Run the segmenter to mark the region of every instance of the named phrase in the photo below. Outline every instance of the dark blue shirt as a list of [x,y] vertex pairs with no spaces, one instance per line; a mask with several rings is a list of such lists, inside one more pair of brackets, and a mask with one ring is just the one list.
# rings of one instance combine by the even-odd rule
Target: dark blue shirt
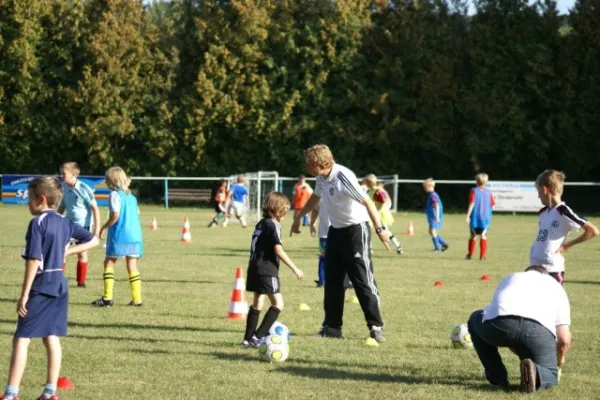
[[26,247],[22,256],[26,260],[34,259],[39,261],[37,273],[32,285],[31,291],[53,296],[59,296],[67,291],[67,282],[63,274],[62,269],[66,249],[71,237],[83,243],[91,241],[93,237],[92,233],[60,215],[53,210],[46,210],[30,221],[26,236]]

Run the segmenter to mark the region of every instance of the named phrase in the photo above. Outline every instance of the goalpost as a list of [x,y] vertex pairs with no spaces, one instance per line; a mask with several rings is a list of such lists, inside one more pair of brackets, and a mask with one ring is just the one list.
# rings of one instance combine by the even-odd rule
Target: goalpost
[[264,198],[269,192],[278,190],[279,186],[279,175],[277,171],[257,171],[238,174],[228,177],[228,184],[230,185],[236,182],[239,176],[244,176],[247,181],[248,195],[245,206],[247,215],[249,221],[253,220],[256,222],[261,219],[262,207],[262,203]]

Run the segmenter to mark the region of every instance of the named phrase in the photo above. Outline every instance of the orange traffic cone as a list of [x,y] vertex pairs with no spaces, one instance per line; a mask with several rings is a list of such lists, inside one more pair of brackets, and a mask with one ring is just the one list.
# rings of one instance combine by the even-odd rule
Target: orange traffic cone
[[155,217],[153,217],[151,223],[151,227],[149,228],[153,231],[154,231],[158,229],[157,222]]
[[192,242],[192,238],[190,230],[190,226],[189,221],[187,217],[185,217],[182,232],[181,242],[187,243],[191,243]]
[[439,281],[435,281],[434,284],[435,287],[441,287],[443,286],[443,282],[438,280]]
[[410,221],[408,226],[406,234],[409,236],[413,236],[414,234],[414,226],[412,221]]
[[62,389],[74,389],[74,385],[73,384],[68,377],[59,377],[58,380],[57,384],[57,388]]
[[229,311],[228,315],[228,319],[244,319],[247,317],[248,309],[248,304],[246,300],[245,293],[245,283],[243,277],[243,273],[242,268],[237,268],[236,273]]

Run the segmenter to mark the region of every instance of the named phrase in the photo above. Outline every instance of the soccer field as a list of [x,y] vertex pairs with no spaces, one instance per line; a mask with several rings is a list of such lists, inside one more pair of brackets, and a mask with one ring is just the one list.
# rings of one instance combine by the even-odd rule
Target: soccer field
[[[60,376],[69,376],[76,389],[58,391],[62,399],[300,399],[317,398],[340,399],[493,399],[526,397],[517,392],[508,394],[492,390],[483,377],[483,370],[473,350],[453,350],[448,339],[453,325],[467,320],[471,312],[486,305],[501,278],[511,272],[523,270],[527,266],[529,247],[537,232],[537,216],[495,215],[490,230],[487,262],[464,260],[468,234],[463,215],[446,215],[442,233],[451,247],[446,253],[434,254],[423,214],[395,214],[396,222],[391,228],[405,247],[405,255],[388,252],[375,237],[373,260],[379,288],[387,341],[377,348],[363,345],[368,333],[360,307],[347,296],[344,323],[345,340],[313,338],[322,321],[322,290],[316,287],[318,245],[305,228],[300,236],[289,237],[291,215],[284,220],[284,248],[306,275],[303,281],[296,280],[284,264],[280,273],[285,308],[279,317],[292,331],[289,360],[281,364],[260,363],[256,351],[240,348],[245,322],[226,319],[236,267],[246,268],[252,228],[244,229],[234,222],[226,229],[206,229],[210,214],[208,210],[159,208],[145,206],[141,208],[146,253],[140,262],[144,308],[126,307],[131,298],[124,261],[116,266],[115,307],[106,309],[91,308],[90,303],[102,295],[103,247],[91,250],[87,289],[78,289],[74,280],[76,257],[69,260],[67,270],[70,286],[69,336],[63,339],[63,364]],[[559,387],[533,396],[537,398],[597,399],[600,385],[600,314],[596,309],[600,295],[600,271],[598,264],[599,239],[573,248],[567,255],[566,288],[571,302],[573,345],[564,368]],[[0,383],[5,384],[16,317],[15,307],[22,281],[24,264],[20,257],[29,218],[27,207],[0,206],[2,233],[0,239]],[[21,400],[39,396],[45,381],[46,355],[40,339],[30,345],[29,361],[21,387]],[[513,387],[519,384],[518,360],[511,352],[502,350]],[[189,216],[193,243],[180,243],[183,216]],[[415,236],[404,235],[409,221],[415,222]],[[159,230],[149,231],[151,217],[157,217]],[[298,311],[299,303],[309,304],[311,311]],[[488,282],[479,281],[483,274],[491,276]],[[435,280],[442,280],[444,287],[434,287]]]

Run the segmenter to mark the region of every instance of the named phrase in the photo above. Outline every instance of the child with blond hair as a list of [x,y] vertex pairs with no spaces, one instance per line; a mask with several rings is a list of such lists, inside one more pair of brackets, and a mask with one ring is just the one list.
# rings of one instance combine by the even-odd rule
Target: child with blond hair
[[476,187],[471,189],[469,197],[469,204],[466,218],[466,222],[470,228],[470,236],[468,246],[468,252],[465,258],[470,260],[475,250],[477,236],[480,236],[480,261],[486,260],[487,248],[487,230],[490,224],[492,216],[492,211],[495,205],[495,200],[491,192],[486,189],[486,185],[488,181],[488,175],[485,173],[480,173],[475,176]]
[[[395,222],[390,210],[392,203],[388,192],[383,188],[383,182],[379,182],[377,178],[374,174],[368,174],[363,181],[366,186],[368,195],[369,195],[380,215],[381,222],[389,231],[389,227]],[[403,253],[403,248],[395,236],[390,232],[389,240],[394,244],[398,255]]]
[[[62,200],[58,208],[58,213],[62,214],[66,212],[66,217],[73,222],[98,236],[100,229],[100,212],[93,191],[89,186],[79,179],[80,171],[79,165],[75,162],[65,162],[60,166],[60,171],[63,182],[63,195]],[[76,274],[77,286],[82,288],[86,288],[86,281],[88,265],[88,256],[86,251],[78,254]],[[93,232],[92,229],[92,216],[93,218]]]
[[[263,207],[263,218],[257,223],[252,238],[250,256],[247,275],[247,290],[254,293],[253,303],[249,310],[246,323],[246,327],[243,344],[244,347],[257,347],[268,333],[271,327],[278,317],[284,306],[279,280],[279,260],[283,261],[292,271],[299,280],[303,277],[303,273],[289,257],[282,247],[281,223],[290,208],[290,202],[282,192],[271,192],[266,196]],[[265,296],[269,298],[271,304],[264,317],[261,324],[257,329],[260,313],[264,305]]]
[[435,182],[433,178],[429,178],[423,181],[423,187],[427,195],[425,210],[425,213],[427,217],[429,229],[428,230],[433,242],[435,252],[442,252],[447,250],[449,246],[443,238],[438,234],[443,224],[443,204],[439,196],[435,191]]
[[137,260],[143,255],[143,245],[138,203],[136,198],[129,189],[131,180],[121,167],[111,167],[105,172],[106,186],[111,190],[109,197],[109,219],[102,227],[100,231],[100,238],[102,239],[104,232],[108,231],[106,247],[106,255],[104,263],[104,296],[92,303],[93,306],[102,307],[113,307],[113,292],[115,279],[114,266],[118,258],[125,258],[130,284],[132,299],[129,306],[142,306],[141,283],[140,273],[137,268]]
[[[546,269],[553,278],[562,283],[564,279],[564,253],[573,246],[593,238],[599,234],[599,229],[593,224],[573,211],[562,199],[565,178],[565,174],[560,171],[549,169],[539,175],[536,180],[536,188],[541,202],[544,206],[539,212],[538,234],[530,250],[530,265],[540,266]],[[567,241],[569,231],[583,229],[583,233],[575,239]]]

